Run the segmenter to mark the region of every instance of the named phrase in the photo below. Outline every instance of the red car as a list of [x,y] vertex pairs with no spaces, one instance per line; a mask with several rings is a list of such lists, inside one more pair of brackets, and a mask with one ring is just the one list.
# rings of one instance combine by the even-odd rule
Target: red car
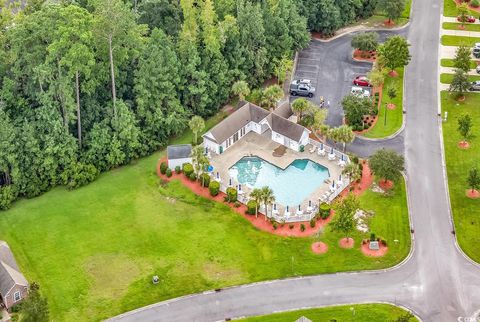
[[371,85],[367,77],[365,76],[358,76],[353,80],[353,84],[357,86],[371,86]]
[[[465,20],[464,22],[473,23],[476,21],[475,17],[471,16],[467,16],[466,15]],[[457,21],[462,22],[462,17],[458,16],[460,17],[457,17]]]

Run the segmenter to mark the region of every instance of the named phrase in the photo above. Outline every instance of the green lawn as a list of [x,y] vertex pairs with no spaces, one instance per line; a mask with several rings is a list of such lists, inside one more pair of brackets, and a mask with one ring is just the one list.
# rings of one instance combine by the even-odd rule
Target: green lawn
[[441,41],[442,45],[449,46],[461,46],[459,45],[473,46],[475,43],[480,42],[480,37],[474,37],[460,36],[444,35],[441,37]]
[[[454,67],[454,61],[455,60],[451,59],[442,58],[441,61],[441,66],[446,67]],[[471,69],[475,69],[477,66],[477,65],[476,61],[471,61],[470,63],[470,67]]]
[[[256,230],[250,223],[224,205],[198,197],[177,181],[161,186],[155,172],[155,164],[164,151],[104,174],[93,183],[72,192],[60,187],[32,200],[19,200],[10,210],[0,213],[0,234],[11,246],[22,270],[29,280],[38,282],[44,295],[48,298],[52,320],[60,321],[95,321],[162,300],[214,288],[283,277],[354,270],[377,269],[393,266],[406,257],[410,248],[408,217],[404,184],[397,185],[394,196],[385,197],[372,192],[364,193],[360,204],[376,213],[370,223],[373,231],[388,240],[390,249],[384,258],[378,259],[363,257],[358,247],[348,250],[339,248],[336,243],[342,236],[326,229],[322,236],[307,238],[283,238]],[[310,251],[311,243],[319,238],[329,245],[328,254],[316,255]],[[150,281],[153,274],[161,277],[160,285],[153,286]],[[192,138],[189,132],[174,142],[190,142]],[[353,236],[358,242],[365,236],[356,232]],[[220,117],[207,123],[211,127]]]
[[[443,131],[445,152],[446,156],[447,170],[451,203],[457,236],[459,243],[464,252],[475,261],[480,262],[480,233],[480,199],[474,200],[470,199],[465,196],[465,191],[468,187],[466,182],[468,173],[471,167],[480,168],[480,95],[472,93],[467,93],[465,102],[456,102],[448,92],[441,92],[442,104],[442,110],[448,112],[448,121],[443,123]],[[459,149],[456,144],[462,139],[457,131],[457,118],[465,112],[471,115],[473,122],[473,132],[472,137],[468,140],[470,143],[470,148],[466,150]]]
[[[378,120],[374,127],[364,134],[362,135],[369,138],[382,138],[393,134],[401,128],[403,120],[403,84],[404,70],[402,68],[398,70],[399,77],[394,78],[387,75],[383,86],[382,97],[382,102],[379,111]],[[386,111],[385,106],[390,100],[387,93],[389,87],[394,87],[397,92],[397,96],[390,102],[397,105],[395,109]],[[387,115],[386,126],[385,123],[385,112]]]
[[[345,322],[349,322],[353,321],[358,322],[392,321],[402,315],[409,314],[404,309],[388,304],[363,304],[359,305],[335,306],[321,308],[301,310],[254,317],[243,319],[240,321],[249,322],[292,322],[303,316],[315,322],[326,322],[330,321]],[[419,321],[415,317],[410,319],[411,322]]]
[[[443,15],[449,17],[456,17],[458,16],[458,12],[456,2],[453,0],[444,0],[444,11]],[[474,15],[476,18],[478,15],[478,13],[474,11],[470,10],[468,10],[470,15]]]
[[[441,74],[440,75],[440,82],[444,84],[449,84],[452,82],[454,75],[455,74],[451,74],[443,73]],[[468,75],[468,80],[472,82],[475,81],[480,80],[480,75]]]
[[[444,22],[442,25],[443,30],[444,29],[457,30],[462,30],[458,28],[461,26],[461,23]],[[480,24],[472,24],[466,23],[465,25],[464,23],[465,29],[463,30],[468,31],[480,31]]]

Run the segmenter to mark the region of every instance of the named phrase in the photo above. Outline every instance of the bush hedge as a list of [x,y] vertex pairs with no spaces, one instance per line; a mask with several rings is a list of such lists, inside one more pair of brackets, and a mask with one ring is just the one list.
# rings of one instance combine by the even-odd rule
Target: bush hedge
[[210,181],[211,179],[208,173],[202,173],[199,178],[199,180],[202,186],[207,187],[209,187]]
[[231,187],[228,187],[226,191],[228,200],[229,202],[233,202],[237,201],[237,190],[235,188]]
[[251,200],[247,202],[247,209],[246,213],[250,215],[255,215],[256,213],[257,205],[256,201],[252,200]]
[[196,181],[197,177],[197,174],[193,172],[192,173],[191,172],[189,176],[188,176],[191,181]]
[[327,202],[326,204],[325,202],[320,204],[318,214],[321,217],[319,218],[325,219],[329,217],[331,209],[331,207]]
[[166,171],[168,167],[166,163],[165,162],[161,162],[160,166],[160,170],[161,174],[166,174]]
[[181,172],[181,167],[180,166],[176,166],[175,169],[175,173],[178,174]]
[[188,177],[190,177],[190,176],[194,171],[193,165],[190,163],[184,163],[182,167],[182,170],[184,174]]
[[304,224],[301,224],[300,227],[300,231],[303,232],[304,232],[306,228]]
[[220,188],[220,183],[216,181],[211,181],[209,185],[209,189],[211,196],[217,196],[219,192]]
[[313,228],[315,227],[316,223],[316,222],[315,218],[314,218],[310,220],[310,227]]
[[166,171],[166,175],[167,177],[171,177],[172,175],[172,170],[169,168],[167,168]]

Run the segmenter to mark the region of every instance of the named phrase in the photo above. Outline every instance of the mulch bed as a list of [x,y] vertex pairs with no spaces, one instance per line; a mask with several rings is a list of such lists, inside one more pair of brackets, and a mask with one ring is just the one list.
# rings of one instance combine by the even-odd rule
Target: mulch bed
[[468,149],[470,146],[469,142],[465,141],[461,141],[458,143],[458,147],[461,149]]
[[373,250],[369,249],[369,245],[368,243],[366,244],[362,244],[361,249],[362,253],[367,256],[372,257],[380,257],[385,255],[388,251],[388,247],[383,245],[380,242],[379,249],[380,250]]
[[275,157],[282,157],[286,152],[286,147],[282,145],[280,145],[276,148],[275,148],[272,154]]
[[393,70],[389,72],[388,75],[393,78],[395,78],[399,76],[397,71]]
[[384,21],[384,25],[387,27],[391,28],[391,27],[395,26],[395,22],[392,20],[388,20],[388,19]]
[[348,249],[353,248],[355,243],[353,238],[345,238],[347,237],[340,239],[338,243],[341,248]]
[[382,190],[387,191],[392,189],[394,185],[394,183],[392,181],[388,180],[381,179],[380,181],[379,179],[378,185]]
[[353,60],[357,61],[361,61],[374,62],[376,59],[377,55],[376,51],[367,51],[367,52],[359,50],[360,49],[355,49],[352,56]]
[[311,247],[312,252],[316,254],[323,254],[327,252],[328,250],[328,245],[322,242],[316,242],[312,244]]
[[356,196],[360,196],[363,193],[372,185],[373,181],[373,176],[367,162],[363,162],[365,163],[362,163],[363,168],[362,173],[362,177],[359,182],[355,182],[350,184],[340,195],[341,197],[345,197],[346,196],[350,193],[350,189],[353,188],[351,192],[355,194]]
[[396,105],[392,103],[388,103],[387,106],[388,109],[393,110],[396,108]]
[[467,197],[472,199],[476,199],[480,198],[480,191],[476,190],[468,189],[466,191],[466,195]]
[[[296,237],[303,237],[310,236],[315,234],[329,223],[332,217],[332,214],[326,219],[318,219],[315,226],[311,229],[309,221],[292,223],[293,227],[291,230],[288,223],[283,225],[279,224],[277,228],[275,230],[269,220],[265,220],[265,216],[259,212],[258,217],[254,215],[247,215],[246,213],[247,207],[243,204],[239,207],[234,207],[234,203],[228,203],[224,202],[225,193],[221,192],[215,197],[211,196],[208,188],[202,187],[198,181],[192,181],[185,177],[182,173],[176,174],[174,171],[169,179],[166,175],[161,174],[160,167],[161,162],[166,162],[167,158],[163,158],[158,161],[156,170],[158,177],[164,180],[169,181],[176,179],[193,192],[198,195],[211,200],[222,203],[226,205],[246,219],[255,227],[260,230],[281,236]],[[299,229],[303,223],[305,229],[303,232]]]

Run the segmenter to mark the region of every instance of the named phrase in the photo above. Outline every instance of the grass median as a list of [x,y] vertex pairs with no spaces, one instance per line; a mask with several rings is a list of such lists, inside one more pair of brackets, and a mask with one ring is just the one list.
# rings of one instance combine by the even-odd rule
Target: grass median
[[[469,170],[473,167],[480,168],[480,108],[480,95],[472,93],[465,94],[466,98],[463,102],[456,101],[450,93],[444,91],[441,94],[442,110],[448,112],[448,121],[443,123],[443,131],[445,154],[451,203],[455,226],[457,239],[461,247],[466,254],[475,261],[480,262],[480,249],[478,246],[480,243],[480,199],[471,199],[466,197],[467,181],[467,177]],[[457,130],[458,125],[457,120],[464,113],[470,114],[473,121],[472,134],[468,141],[471,147],[467,149],[460,149],[457,145],[462,139]]]
[[462,24],[460,23],[445,22],[442,24],[442,28],[444,29],[453,30],[458,30],[473,31],[477,32],[480,31],[480,24],[471,24],[467,23],[463,24],[464,28],[465,29],[461,29]]
[[[440,76],[440,82],[444,84],[451,84],[452,80],[453,80],[454,74],[452,74],[442,73]],[[480,80],[480,75],[468,75],[468,80],[471,82]]]
[[[442,58],[441,61],[441,66],[444,67],[455,67],[454,65],[454,61],[455,60],[451,59]],[[471,61],[470,63],[470,67],[471,69],[475,69],[477,66],[477,65],[476,61]]]
[[441,44],[445,46],[458,46],[462,45],[469,46],[474,46],[475,43],[480,42],[480,37],[475,37],[459,36],[447,35],[443,35],[441,38]]

